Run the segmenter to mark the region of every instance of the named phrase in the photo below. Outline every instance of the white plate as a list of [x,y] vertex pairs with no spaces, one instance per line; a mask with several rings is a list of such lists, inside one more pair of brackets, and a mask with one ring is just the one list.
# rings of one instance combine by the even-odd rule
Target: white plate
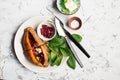
[[16,33],[14,41],[14,47],[16,55],[21,64],[23,64],[25,67],[34,72],[45,73],[50,72],[56,70],[58,70],[63,64],[64,60],[63,60],[61,65],[59,66],[54,66],[42,67],[32,64],[25,56],[23,52],[22,43],[21,44],[22,40],[22,39],[24,31],[25,28],[31,26],[29,27],[33,27],[36,31],[37,26],[43,21],[45,20],[54,19],[50,17],[40,16],[36,16],[34,17],[33,17],[24,22],[19,28],[17,32]]

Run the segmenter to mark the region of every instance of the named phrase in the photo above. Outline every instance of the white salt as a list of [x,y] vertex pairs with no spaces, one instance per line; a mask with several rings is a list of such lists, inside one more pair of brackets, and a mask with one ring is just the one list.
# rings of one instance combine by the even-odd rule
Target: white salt
[[79,22],[77,20],[73,20],[71,23],[71,27],[74,28],[80,27],[79,26]]

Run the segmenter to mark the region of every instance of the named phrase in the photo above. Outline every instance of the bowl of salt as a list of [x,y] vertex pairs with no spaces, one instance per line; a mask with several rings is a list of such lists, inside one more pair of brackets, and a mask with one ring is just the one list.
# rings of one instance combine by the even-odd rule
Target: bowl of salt
[[77,30],[82,26],[82,22],[80,18],[76,17],[73,17],[69,19],[68,22],[68,26],[73,30]]

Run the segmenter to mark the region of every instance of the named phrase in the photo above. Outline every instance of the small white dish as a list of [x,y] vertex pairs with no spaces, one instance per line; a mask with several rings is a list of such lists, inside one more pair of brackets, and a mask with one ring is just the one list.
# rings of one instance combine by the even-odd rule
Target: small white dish
[[[37,28],[37,33],[41,39],[43,39],[44,41],[49,41],[49,40],[52,40],[55,37],[56,34],[56,30],[54,24],[49,22],[49,21],[44,21],[39,24]],[[47,30],[46,29],[43,29],[45,27],[47,26]],[[50,31],[50,29],[52,29],[53,31]],[[50,28],[51,27],[51,28]],[[41,29],[42,29],[42,30]],[[43,31],[42,30],[43,30]],[[42,32],[41,32],[42,31]],[[45,34],[45,35],[44,34]],[[46,34],[47,34],[47,35]],[[46,35],[46,36],[45,36]]]

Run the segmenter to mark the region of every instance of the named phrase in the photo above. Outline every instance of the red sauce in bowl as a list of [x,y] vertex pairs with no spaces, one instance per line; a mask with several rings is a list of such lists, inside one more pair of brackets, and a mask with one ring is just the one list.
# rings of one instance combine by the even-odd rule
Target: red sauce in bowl
[[40,27],[40,31],[42,35],[46,38],[50,38],[54,36],[55,32],[55,31],[54,27],[49,25],[43,24],[41,29]]

